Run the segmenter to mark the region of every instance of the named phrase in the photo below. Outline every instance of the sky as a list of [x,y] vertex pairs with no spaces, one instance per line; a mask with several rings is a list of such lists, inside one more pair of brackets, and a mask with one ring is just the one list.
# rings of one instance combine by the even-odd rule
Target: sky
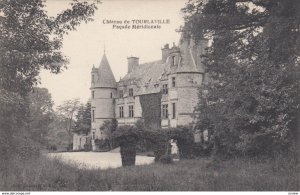
[[[100,64],[104,49],[112,70],[117,81],[127,73],[127,57],[132,56],[139,57],[141,63],[148,62],[161,59],[161,49],[166,43],[173,44],[178,44],[180,34],[176,31],[183,23],[182,13],[179,10],[184,7],[187,0],[155,0],[151,1],[141,0],[102,0],[102,4],[99,5],[94,17],[94,21],[87,24],[81,24],[76,31],[71,32],[64,39],[62,52],[69,58],[68,69],[59,74],[52,74],[45,70],[41,72],[40,77],[41,83],[38,87],[44,87],[48,89],[56,106],[70,99],[79,98],[82,103],[86,103],[90,97],[91,70],[93,66],[98,67]],[[113,29],[113,24],[104,24],[104,20],[122,21],[124,26],[124,20],[128,20],[132,25],[132,20],[170,20],[169,24],[162,24],[160,29]],[[68,7],[71,0],[46,0],[46,9],[49,15],[54,16]]]

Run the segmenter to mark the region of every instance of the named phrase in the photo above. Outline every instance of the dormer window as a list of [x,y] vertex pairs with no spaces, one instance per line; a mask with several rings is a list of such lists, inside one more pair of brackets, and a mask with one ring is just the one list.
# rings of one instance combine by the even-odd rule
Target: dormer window
[[123,90],[120,90],[119,93],[119,98],[123,98],[124,94],[123,95]]
[[174,66],[175,64],[175,56],[172,56],[171,59],[171,65]]
[[92,83],[96,82],[95,81],[94,75],[92,75]]
[[133,96],[133,88],[129,88],[129,96]]

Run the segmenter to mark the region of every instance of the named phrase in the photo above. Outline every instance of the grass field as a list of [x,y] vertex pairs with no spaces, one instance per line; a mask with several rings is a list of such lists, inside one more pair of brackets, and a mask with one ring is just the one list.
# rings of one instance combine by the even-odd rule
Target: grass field
[[50,160],[42,157],[33,161],[11,164],[8,174],[2,176],[0,182],[0,191],[10,190],[50,191],[107,191],[111,190],[122,191],[229,191],[299,191],[299,167],[289,159],[265,160],[243,159],[235,159],[224,161],[214,161],[209,158],[204,158],[196,160],[182,160],[173,164],[164,164],[156,163],[149,165],[145,165],[103,170],[91,170],[79,169],[73,166],[64,164],[57,160]]

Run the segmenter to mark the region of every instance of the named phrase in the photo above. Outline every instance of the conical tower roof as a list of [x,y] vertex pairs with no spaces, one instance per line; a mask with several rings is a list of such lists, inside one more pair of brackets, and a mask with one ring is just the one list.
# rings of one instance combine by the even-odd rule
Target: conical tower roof
[[96,84],[96,87],[116,88],[117,86],[117,84],[115,78],[111,69],[109,63],[105,54],[106,53],[104,53],[98,69],[98,80]]
[[193,40],[191,38],[189,41],[184,39],[182,36],[180,42],[179,46],[183,57],[182,64],[178,67],[178,71],[176,72],[195,72],[204,73],[204,70],[201,63],[201,59],[196,55],[199,55],[198,46],[196,45],[195,44]]

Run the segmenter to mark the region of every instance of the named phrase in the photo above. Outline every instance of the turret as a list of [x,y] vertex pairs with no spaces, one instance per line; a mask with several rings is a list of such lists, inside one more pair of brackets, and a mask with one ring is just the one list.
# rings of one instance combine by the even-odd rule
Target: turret
[[95,143],[95,139],[104,139],[106,136],[104,131],[103,133],[100,129],[105,120],[110,120],[115,117],[114,108],[114,99],[116,96],[117,88],[117,84],[105,54],[104,54],[100,63],[99,68],[93,67],[91,74],[92,74],[91,93],[91,124],[92,146],[94,151],[96,148]]

